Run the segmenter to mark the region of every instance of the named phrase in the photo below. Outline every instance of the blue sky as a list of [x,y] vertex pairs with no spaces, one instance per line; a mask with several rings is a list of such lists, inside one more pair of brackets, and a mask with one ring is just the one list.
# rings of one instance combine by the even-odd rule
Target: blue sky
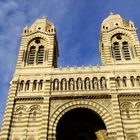
[[129,19],[135,22],[136,27],[140,29],[140,12],[139,8],[140,4],[140,0],[0,0],[0,128],[2,122],[5,106],[8,94],[9,83],[12,78],[14,71],[20,46],[20,36],[24,27],[27,25],[29,26],[38,18],[45,16],[51,21],[53,22],[56,27],[59,46],[60,55],[59,60],[59,66],[65,67],[66,66],[76,66],[86,65],[84,66],[101,64],[100,60],[99,51],[99,43],[100,25],[103,19],[107,17],[111,11],[119,14],[126,19]]

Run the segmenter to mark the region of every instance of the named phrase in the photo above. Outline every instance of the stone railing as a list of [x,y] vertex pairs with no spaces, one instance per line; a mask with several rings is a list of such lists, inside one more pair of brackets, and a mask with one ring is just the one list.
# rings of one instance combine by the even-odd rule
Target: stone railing
[[93,77],[92,79],[88,77],[87,77],[83,79],[80,77],[76,79],[72,78],[67,79],[65,78],[60,79],[56,78],[52,80],[52,90],[55,91],[66,91],[81,90],[100,90],[107,89],[107,79],[104,77],[96,78],[98,77]]

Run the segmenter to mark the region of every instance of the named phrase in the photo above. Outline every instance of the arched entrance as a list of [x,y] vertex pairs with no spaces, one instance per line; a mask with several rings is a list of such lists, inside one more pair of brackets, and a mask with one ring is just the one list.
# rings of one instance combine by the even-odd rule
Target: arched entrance
[[98,132],[100,130],[106,130],[105,124],[104,123],[101,118],[100,118],[98,114],[91,110],[86,108],[76,108],[67,112],[62,116],[58,122],[56,130],[56,140],[96,140],[97,138],[97,134],[94,132]]

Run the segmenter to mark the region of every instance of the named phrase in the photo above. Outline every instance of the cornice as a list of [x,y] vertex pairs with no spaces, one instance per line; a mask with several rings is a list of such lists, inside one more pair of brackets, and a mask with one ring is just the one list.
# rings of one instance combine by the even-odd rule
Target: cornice
[[15,101],[41,101],[45,98],[41,97],[17,97],[16,96]]
[[53,96],[52,94],[51,99],[54,100],[59,100],[72,99],[111,99],[111,95],[106,94],[102,95],[104,94],[100,95],[90,95],[76,96],[71,95],[67,96],[60,96],[62,95],[56,96],[57,95]]

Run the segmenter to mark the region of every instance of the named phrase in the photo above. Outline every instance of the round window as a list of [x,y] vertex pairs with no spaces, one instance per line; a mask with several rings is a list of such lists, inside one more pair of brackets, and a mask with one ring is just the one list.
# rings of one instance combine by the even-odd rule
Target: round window
[[119,40],[121,40],[122,39],[121,35],[118,35],[115,37]]
[[40,42],[40,39],[36,39],[35,42],[37,44],[41,43]]

